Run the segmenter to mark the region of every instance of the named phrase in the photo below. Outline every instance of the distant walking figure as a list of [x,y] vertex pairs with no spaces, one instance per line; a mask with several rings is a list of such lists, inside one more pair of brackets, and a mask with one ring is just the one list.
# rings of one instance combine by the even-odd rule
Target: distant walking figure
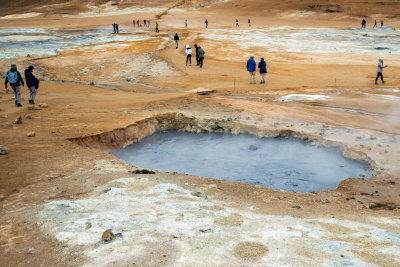
[[159,31],[159,26],[157,21],[156,24],[156,28],[155,29],[158,34]]
[[264,58],[261,58],[261,60],[258,65],[259,70],[260,74],[261,84],[265,84],[265,79],[267,72],[267,64],[264,60]]
[[236,21],[236,27],[239,27],[239,22],[237,18]]
[[377,27],[377,21],[375,20],[373,28]]
[[133,25],[135,28],[135,19],[133,19]]
[[388,65],[383,65],[383,59],[379,59],[379,61],[377,69],[377,76],[375,82],[375,84],[379,84],[377,82],[379,77],[381,77],[382,84],[386,82],[383,79],[383,74],[382,76],[383,68],[384,68],[388,67],[386,66]]
[[176,49],[178,48],[178,44],[179,38],[178,34],[176,33],[174,37],[174,38]]
[[381,21],[380,26],[382,29],[383,25],[383,21]]
[[208,27],[208,20],[206,18],[205,23],[207,29]]
[[199,61],[200,68],[202,68],[204,59],[205,52],[199,45],[198,49],[198,53]]
[[362,28],[365,28],[366,26],[366,21],[364,18],[362,21]]
[[113,32],[116,33],[116,26],[115,22],[112,24],[113,28]]
[[250,55],[250,57],[247,62],[247,70],[249,73],[249,79],[251,85],[253,83],[256,84],[256,77],[255,73],[257,64],[256,63],[253,55]]
[[251,24],[251,21],[249,17],[248,21],[248,25],[250,28]]
[[118,24],[115,24],[116,33],[119,33]]
[[192,50],[188,44],[186,46],[186,54],[187,56],[186,61],[186,65],[188,64],[188,60],[191,67],[191,60]]
[[147,26],[150,27],[150,20],[147,20]]
[[187,19],[185,19],[185,28],[187,28],[188,22],[187,24]]
[[146,22],[148,21],[144,20],[144,27],[148,26],[146,24]]
[[36,94],[39,87],[39,80],[34,76],[32,72],[34,68],[31,64],[26,70],[25,68],[25,79],[28,89],[29,87],[30,93],[29,103],[34,104],[35,104],[34,99],[35,101]]
[[197,46],[197,44],[194,45],[195,49],[196,64],[198,67],[199,63],[199,58],[198,54],[199,46]]

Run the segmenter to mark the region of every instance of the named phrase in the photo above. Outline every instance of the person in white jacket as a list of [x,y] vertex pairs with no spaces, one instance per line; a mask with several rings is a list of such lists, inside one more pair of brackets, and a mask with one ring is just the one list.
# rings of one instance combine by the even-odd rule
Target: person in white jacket
[[186,61],[186,65],[188,64],[188,60],[191,67],[191,60],[192,50],[188,44],[186,46],[186,56],[187,54]]
[[383,68],[386,68],[387,66],[388,65],[383,65],[383,59],[379,59],[379,61],[377,69],[377,76],[375,82],[375,84],[379,84],[377,82],[379,77],[381,77],[382,84],[386,82],[383,80],[383,76],[382,74]]

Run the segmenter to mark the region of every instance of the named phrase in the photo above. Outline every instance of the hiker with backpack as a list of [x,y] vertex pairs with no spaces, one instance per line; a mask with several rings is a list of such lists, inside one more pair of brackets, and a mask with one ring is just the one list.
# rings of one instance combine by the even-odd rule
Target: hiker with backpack
[[20,85],[22,84],[23,88],[24,86],[24,82],[22,78],[20,73],[17,71],[17,67],[15,64],[11,64],[11,68],[10,69],[7,73],[5,81],[5,87],[6,91],[8,89],[7,84],[10,83],[10,85],[14,92],[15,98],[15,102],[16,106],[20,107],[22,106],[21,101]]
[[256,84],[256,67],[257,65],[254,59],[254,56],[252,55],[250,55],[250,57],[247,61],[247,70],[249,73],[249,78],[250,84]]
[[34,68],[31,64],[26,70],[25,68],[25,79],[28,89],[29,87],[30,93],[29,103],[34,104],[35,104],[34,99],[35,101],[36,94],[39,87],[39,79],[38,79],[34,76],[32,72]]

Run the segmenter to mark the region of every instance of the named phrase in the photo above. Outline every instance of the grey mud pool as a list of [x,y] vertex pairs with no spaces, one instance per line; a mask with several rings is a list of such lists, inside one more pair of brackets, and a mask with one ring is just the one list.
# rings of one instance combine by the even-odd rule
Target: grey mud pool
[[172,131],[159,132],[145,138],[140,142],[128,146],[123,149],[111,152],[112,154],[134,166],[177,172],[211,178],[259,185],[277,190],[281,189],[291,191],[306,192],[335,189],[341,180],[358,177],[366,178],[371,176],[371,169],[367,163],[343,157],[342,153],[337,149],[317,146],[303,140],[292,138],[259,138],[255,136],[246,134],[235,135],[219,133],[193,133]]

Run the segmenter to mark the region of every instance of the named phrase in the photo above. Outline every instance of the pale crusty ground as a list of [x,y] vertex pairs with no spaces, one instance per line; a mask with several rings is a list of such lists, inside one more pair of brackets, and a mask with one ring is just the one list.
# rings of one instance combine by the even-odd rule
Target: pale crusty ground
[[[187,190],[206,192],[210,203],[218,203],[224,209],[233,209],[240,214],[214,218],[214,224],[220,227],[237,227],[235,231],[242,232],[243,214],[287,216],[297,216],[305,220],[338,218],[400,233],[398,221],[400,200],[399,158],[399,109],[387,100],[374,100],[359,93],[375,93],[371,83],[375,77],[376,58],[352,56],[349,65],[336,64],[336,56],[326,56],[309,64],[298,54],[271,54],[267,85],[249,85],[247,72],[243,68],[247,55],[243,55],[243,60],[228,62],[220,59],[225,55],[206,56],[204,69],[184,66],[184,48],[172,48],[171,34],[178,31],[182,39],[181,44],[200,42],[205,49],[209,43],[198,38],[205,15],[214,27],[224,27],[234,16],[245,22],[248,12],[254,13],[253,26],[311,26],[316,23],[328,27],[358,26],[361,15],[385,17],[385,23],[398,27],[395,11],[396,1],[384,1],[384,6],[373,3],[353,4],[351,11],[339,13],[306,13],[292,3],[268,1],[265,6],[275,5],[269,16],[264,16],[265,9],[260,9],[260,1],[233,1],[225,4],[218,4],[211,8],[184,12],[170,12],[159,19],[161,27],[160,39],[154,42],[143,42],[140,46],[101,53],[88,57],[85,53],[71,51],[54,58],[28,60],[46,70],[45,74],[54,80],[79,81],[82,85],[42,81],[37,98],[37,103],[46,102],[50,107],[39,110],[28,110],[28,91],[23,87],[24,108],[15,108],[11,94],[2,94],[0,100],[0,145],[8,146],[9,154],[0,158],[0,194],[2,208],[0,214],[0,252],[3,266],[97,265],[87,253],[88,247],[69,241],[60,241],[53,235],[51,223],[41,216],[44,204],[59,200],[74,201],[92,198],[96,188],[104,189],[110,181],[123,178],[141,179],[142,176],[129,173],[132,168],[104,151],[81,147],[69,142],[68,138],[95,134],[112,130],[156,114],[177,111],[198,117],[235,118],[250,127],[272,127],[292,129],[343,143],[348,147],[367,154],[377,163],[375,179],[347,179],[335,190],[310,194],[280,192],[254,186],[177,174],[158,172],[147,182],[136,184],[130,189],[141,193],[158,184],[177,184]],[[2,20],[1,28],[26,27],[61,27],[88,28],[111,25],[116,16],[96,17],[83,20],[78,17],[40,16],[11,20]],[[147,244],[142,255],[130,258],[122,263],[143,266],[186,265],[179,259],[183,250],[178,243],[166,250],[164,243],[154,241]],[[233,239],[220,246],[226,250],[230,243],[231,266],[254,265],[265,257],[274,255],[271,249],[258,242]],[[382,245],[349,236],[347,241],[364,248],[353,253],[365,262],[382,266],[396,266],[400,257],[396,253],[391,257],[376,250]],[[272,99],[289,94],[315,94],[340,91],[340,96],[327,101],[303,101],[283,103],[259,100]],[[400,70],[399,57],[389,57],[390,68],[385,69],[386,88],[400,88],[400,79],[397,74]],[[124,59],[123,68],[132,73],[139,73],[137,82],[123,84],[110,76]],[[180,91],[207,87],[216,91],[210,97]],[[372,202],[394,204],[397,210],[375,210],[367,208]],[[327,232],[344,234],[347,230],[332,222],[325,225]],[[304,259],[320,259],[328,256],[306,248]],[[119,88],[124,91],[114,91],[87,85],[91,81]],[[123,27],[129,27],[132,15],[122,15],[118,17]],[[190,15],[194,29],[183,29],[183,19]],[[22,114],[23,124],[10,127],[6,125],[18,116]],[[5,73],[11,61],[1,58],[1,73]],[[188,259],[202,256],[201,252],[195,249],[185,255]],[[163,7],[190,6],[186,1],[178,4],[165,2]],[[307,261],[292,260],[287,265],[308,266]],[[144,18],[151,17],[153,25],[159,12],[139,15]],[[68,14],[76,14],[77,8],[66,8],[65,4],[59,10],[68,10]],[[290,244],[301,251],[303,243],[297,241]],[[78,75],[77,68],[86,68],[85,76]],[[340,82],[335,87],[331,77],[340,77]],[[30,138],[25,136],[29,131],[35,131],[36,137]],[[19,67],[29,63],[24,59],[20,59]],[[145,66],[149,60],[155,67],[151,69]],[[32,114],[33,119],[24,119],[27,113]],[[150,75],[140,74],[144,67]],[[346,112],[349,108],[358,112]],[[78,10],[86,11],[81,5]],[[125,74],[118,74],[126,80]],[[342,1],[341,6],[349,5]]]

